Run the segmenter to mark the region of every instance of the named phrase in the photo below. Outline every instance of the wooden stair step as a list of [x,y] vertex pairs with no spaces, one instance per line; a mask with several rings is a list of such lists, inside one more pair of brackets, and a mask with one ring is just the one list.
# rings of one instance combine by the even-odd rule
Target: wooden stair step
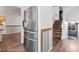
[[60,39],[56,39],[52,41],[55,43],[58,41],[60,41]]
[[57,23],[58,21],[58,23],[63,21],[61,20],[56,20],[55,23]]
[[53,26],[53,28],[63,28],[60,26]]
[[58,34],[56,33],[61,34],[61,32],[59,31],[53,31],[53,33],[55,33]]
[[55,29],[53,29],[53,31],[62,32],[61,28],[60,30],[56,29]]
[[60,35],[53,35],[53,38],[60,38],[62,36]]
[[61,30],[63,28],[59,27],[53,27],[54,29],[59,30],[60,29]]
[[63,28],[58,28],[54,27],[54,29],[61,30]]
[[53,32],[53,34],[60,35],[61,35],[61,32]]
[[55,41],[59,41],[59,39],[55,39],[57,40],[52,40]]
[[57,40],[55,39],[61,40],[61,37],[56,37],[52,38],[54,39]]
[[61,27],[61,25],[57,24],[59,25],[52,26],[55,27]]
[[61,25],[61,23],[54,23],[54,25]]
[[59,35],[57,36],[53,36],[54,40],[56,38],[61,38],[61,36]]
[[54,25],[61,25],[63,23],[54,23]]

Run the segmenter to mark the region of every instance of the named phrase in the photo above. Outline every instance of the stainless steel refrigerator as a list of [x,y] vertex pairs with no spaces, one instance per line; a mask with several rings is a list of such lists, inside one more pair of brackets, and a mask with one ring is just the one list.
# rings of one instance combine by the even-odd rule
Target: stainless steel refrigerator
[[38,11],[37,9],[39,9],[35,6],[33,6],[24,11],[24,19],[23,23],[24,31],[24,45],[27,51],[28,50],[30,52],[36,52],[37,50],[37,49],[38,43],[37,45],[38,39],[38,34],[37,36],[38,30],[38,16],[37,18],[38,14],[37,15]]

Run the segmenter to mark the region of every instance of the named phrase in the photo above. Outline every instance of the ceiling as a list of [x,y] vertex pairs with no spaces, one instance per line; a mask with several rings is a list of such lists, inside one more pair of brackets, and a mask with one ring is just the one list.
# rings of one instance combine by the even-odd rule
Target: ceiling
[[18,8],[29,8],[31,6],[15,6]]
[[21,8],[14,6],[0,6],[0,14],[4,13],[5,14],[9,14],[7,15],[12,14],[20,15],[21,13]]

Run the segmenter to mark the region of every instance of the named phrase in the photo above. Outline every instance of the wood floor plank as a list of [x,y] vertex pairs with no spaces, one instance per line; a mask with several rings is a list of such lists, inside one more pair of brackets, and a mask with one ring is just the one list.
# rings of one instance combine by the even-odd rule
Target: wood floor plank
[[21,33],[14,33],[12,34],[7,34],[3,35],[3,39],[1,40],[3,40],[0,46],[0,51],[5,52],[25,52],[26,51],[23,44],[21,44],[21,35],[20,37]]

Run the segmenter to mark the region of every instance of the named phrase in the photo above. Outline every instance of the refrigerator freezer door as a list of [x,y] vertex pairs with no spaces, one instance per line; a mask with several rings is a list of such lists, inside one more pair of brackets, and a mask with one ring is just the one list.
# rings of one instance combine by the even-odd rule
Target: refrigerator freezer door
[[37,52],[37,40],[30,40],[30,39],[26,37],[24,38],[25,40],[25,46],[26,50],[28,50],[30,52]]
[[30,52],[36,52],[37,50],[37,42],[35,41],[29,40],[29,47],[28,47]]
[[25,30],[27,31],[24,31],[24,36],[34,40],[38,40],[37,39],[38,35],[37,37],[37,32],[33,32],[29,31]]
[[24,17],[26,21],[27,25],[27,27],[26,28],[30,30],[35,30],[33,31],[37,30],[37,18],[38,20],[37,14],[38,16],[37,11],[37,7],[33,7],[35,6],[28,8],[28,10],[26,10],[25,15],[25,17]]

